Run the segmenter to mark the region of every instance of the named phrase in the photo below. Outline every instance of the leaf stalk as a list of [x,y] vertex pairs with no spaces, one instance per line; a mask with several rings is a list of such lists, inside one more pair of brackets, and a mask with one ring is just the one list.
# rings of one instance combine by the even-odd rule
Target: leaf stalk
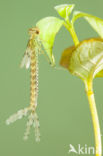
[[65,19],[66,22],[64,22],[64,25],[66,28],[70,33],[72,38],[75,45],[76,47],[79,43],[79,41],[76,33],[73,25],[70,21]]

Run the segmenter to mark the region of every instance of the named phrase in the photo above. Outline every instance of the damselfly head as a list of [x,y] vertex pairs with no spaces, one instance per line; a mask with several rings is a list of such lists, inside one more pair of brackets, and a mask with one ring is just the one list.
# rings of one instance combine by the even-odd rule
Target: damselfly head
[[32,28],[31,29],[30,27],[29,32],[30,35],[37,34],[37,36],[40,32],[40,30],[36,27]]

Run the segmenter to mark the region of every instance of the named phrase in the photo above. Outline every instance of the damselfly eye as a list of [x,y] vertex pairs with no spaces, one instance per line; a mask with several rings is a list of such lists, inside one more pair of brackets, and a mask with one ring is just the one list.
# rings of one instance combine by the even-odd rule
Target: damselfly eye
[[29,30],[29,34],[39,34],[40,32],[38,28],[36,27],[34,28],[30,28]]
[[38,34],[40,33],[40,31],[37,27],[33,28],[35,29],[35,33]]
[[39,34],[41,32],[38,30],[36,30],[36,34]]

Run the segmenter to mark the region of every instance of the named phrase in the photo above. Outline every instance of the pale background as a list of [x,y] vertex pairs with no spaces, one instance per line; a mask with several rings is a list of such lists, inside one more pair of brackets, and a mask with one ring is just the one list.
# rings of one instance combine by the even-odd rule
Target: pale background
[[[41,142],[37,144],[35,140],[33,129],[32,129],[30,137],[28,141],[23,141],[23,135],[27,119],[25,118],[9,126],[6,126],[5,121],[10,115],[20,109],[25,107],[29,105],[29,89],[30,79],[29,72],[24,69],[20,69],[19,65],[25,50],[28,38],[28,29],[35,25],[36,22],[40,19],[47,16],[59,16],[53,8],[56,5],[67,3],[75,3],[76,5],[75,9],[83,11],[97,16],[103,19],[103,0],[7,0],[1,0],[0,3],[0,155],[3,156],[68,156],[69,143],[76,147],[80,143],[83,147],[86,143],[89,146],[94,146],[94,137],[91,117],[90,114],[88,102],[85,93],[83,84],[81,80],[71,75],[68,71],[52,69],[48,64],[44,56],[41,55],[39,59],[39,87],[38,112],[41,127],[40,129],[42,137],[41,138]],[[63,28],[62,28],[60,32],[56,37],[54,49],[54,53],[56,60],[57,65],[59,64],[59,60],[63,49],[73,44],[72,40],[68,32]],[[95,88],[97,106],[101,125],[101,130],[103,135],[103,78],[99,78],[94,81],[94,90]],[[91,37],[98,36],[87,23],[82,18],[76,22],[76,30],[80,40]],[[70,155],[75,156],[75,154]]]

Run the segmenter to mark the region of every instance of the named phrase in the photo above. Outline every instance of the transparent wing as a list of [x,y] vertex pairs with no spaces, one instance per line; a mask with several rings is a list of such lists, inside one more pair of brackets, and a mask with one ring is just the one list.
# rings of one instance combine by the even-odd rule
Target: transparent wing
[[27,48],[23,58],[22,59],[20,66],[21,68],[25,67],[27,70],[30,66],[31,58],[31,53],[32,53],[30,48],[28,46]]

